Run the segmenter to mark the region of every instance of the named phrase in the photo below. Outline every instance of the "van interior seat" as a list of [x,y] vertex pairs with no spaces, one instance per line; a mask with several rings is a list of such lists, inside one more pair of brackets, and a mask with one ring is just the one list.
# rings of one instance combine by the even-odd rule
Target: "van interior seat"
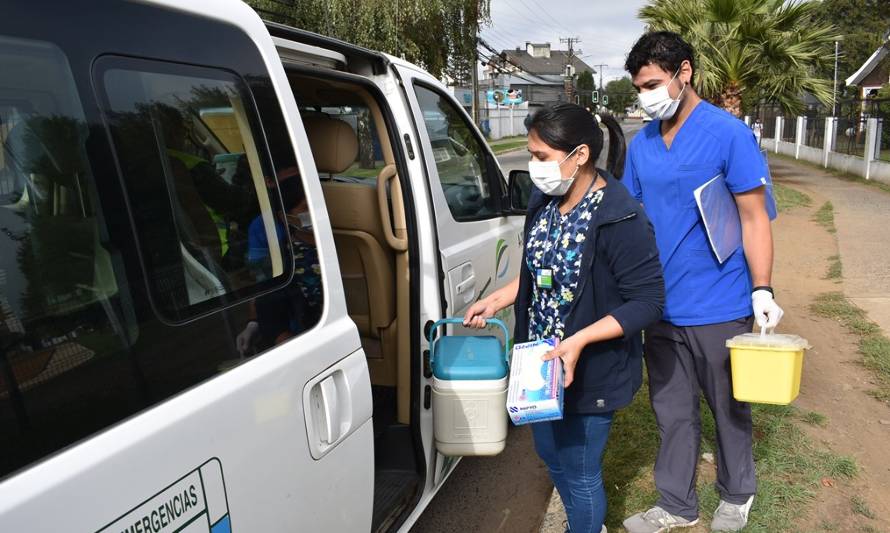
[[[368,361],[372,384],[396,387],[396,362],[397,356],[395,264],[394,252],[388,245],[384,235],[376,188],[367,184],[322,180],[322,188],[333,231],[349,315],[357,325]],[[342,173],[354,163],[358,154],[358,140],[354,131],[346,122],[322,116],[304,118],[304,124],[319,175]]]

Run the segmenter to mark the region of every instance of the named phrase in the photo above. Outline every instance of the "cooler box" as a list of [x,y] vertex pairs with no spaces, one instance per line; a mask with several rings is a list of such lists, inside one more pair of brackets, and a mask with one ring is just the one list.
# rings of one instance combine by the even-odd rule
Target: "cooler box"
[[504,450],[507,433],[507,415],[505,411],[508,375],[508,351],[509,335],[505,324],[499,320],[489,318],[488,323],[500,326],[504,335],[503,345],[496,336],[444,336],[434,339],[437,328],[446,324],[462,324],[462,318],[448,318],[436,322],[430,330],[430,362],[433,374],[432,401],[434,417],[434,437],[437,450],[445,456],[472,456],[495,455]]
[[799,394],[803,355],[805,350],[811,348],[806,340],[796,335],[746,333],[727,340],[726,345],[730,350],[731,368],[733,387],[733,395],[737,401],[785,405],[791,403]]

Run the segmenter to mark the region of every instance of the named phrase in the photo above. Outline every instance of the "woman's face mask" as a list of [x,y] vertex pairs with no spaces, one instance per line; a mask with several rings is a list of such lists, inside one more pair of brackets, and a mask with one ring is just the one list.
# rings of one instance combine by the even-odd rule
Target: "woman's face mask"
[[581,165],[577,166],[571,176],[567,178],[563,178],[561,170],[561,165],[573,155],[580,146],[574,149],[564,158],[560,161],[529,161],[528,166],[530,177],[534,184],[543,192],[548,195],[555,196],[563,196],[571,186]]
[[652,119],[667,120],[671,119],[675,115],[687,86],[684,82],[683,88],[676,99],[672,99],[669,94],[668,87],[678,75],[680,70],[679,68],[668,83],[650,91],[642,92],[637,96],[641,107]]

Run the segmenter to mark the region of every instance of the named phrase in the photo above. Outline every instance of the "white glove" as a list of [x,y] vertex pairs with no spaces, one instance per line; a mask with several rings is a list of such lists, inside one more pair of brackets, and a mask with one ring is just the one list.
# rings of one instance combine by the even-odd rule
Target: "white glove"
[[259,325],[257,321],[249,321],[244,329],[236,338],[236,348],[243,357],[250,348],[254,336],[259,330]]
[[757,325],[762,329],[774,329],[778,324],[783,316],[784,312],[777,304],[772,293],[766,290],[761,289],[752,292],[752,302],[754,315]]

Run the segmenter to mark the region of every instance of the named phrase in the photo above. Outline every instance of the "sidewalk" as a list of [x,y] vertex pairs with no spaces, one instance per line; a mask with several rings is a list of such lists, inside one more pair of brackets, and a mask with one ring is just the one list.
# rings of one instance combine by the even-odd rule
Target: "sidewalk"
[[816,190],[830,199],[834,209],[834,220],[840,256],[843,267],[843,293],[856,305],[867,312],[870,319],[879,325],[886,335],[890,335],[890,194],[875,187],[844,180],[812,166],[799,164],[770,154],[771,173],[776,182],[793,186],[797,185]]

